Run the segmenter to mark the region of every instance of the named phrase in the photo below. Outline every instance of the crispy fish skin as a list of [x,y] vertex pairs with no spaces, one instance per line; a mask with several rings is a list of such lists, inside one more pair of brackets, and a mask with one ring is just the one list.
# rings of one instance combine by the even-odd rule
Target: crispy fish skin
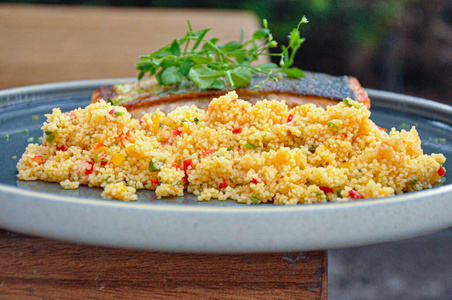
[[[272,100],[285,100],[289,107],[307,103],[312,103],[318,106],[325,107],[336,104],[345,98],[349,97],[361,103],[370,109],[370,99],[364,89],[355,77],[345,76],[334,76],[321,73],[305,72],[306,77],[298,78],[284,77],[277,81],[269,80],[257,88],[252,88],[263,81],[265,77],[255,76],[248,86],[235,89],[240,98],[252,102],[265,99]],[[166,113],[181,104],[187,105],[194,104],[201,107],[207,106],[211,99],[225,94],[235,88],[229,88],[222,90],[200,90],[189,81],[178,85],[168,86],[161,86],[153,79],[148,78],[137,82],[100,87],[92,95],[92,103],[102,99],[112,99],[114,103],[125,106],[129,112],[138,117],[145,113],[153,112],[158,108]]]

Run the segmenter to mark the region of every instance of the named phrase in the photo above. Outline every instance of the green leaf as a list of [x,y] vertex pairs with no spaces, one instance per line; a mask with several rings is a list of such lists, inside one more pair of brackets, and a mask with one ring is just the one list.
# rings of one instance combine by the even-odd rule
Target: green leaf
[[180,48],[179,44],[177,40],[174,40],[171,45],[170,49],[171,53],[175,56],[180,56]]
[[290,77],[296,78],[300,78],[305,77],[305,76],[304,72],[300,69],[295,67],[294,68],[286,69],[283,70],[284,73]]
[[177,83],[180,83],[182,80],[183,76],[179,68],[175,66],[173,66],[166,69],[162,72],[161,79],[163,85],[169,85]]
[[212,63],[213,59],[212,57],[207,57],[199,55],[193,55],[189,58],[196,64],[208,64]]
[[273,69],[277,69],[278,67],[278,65],[274,63],[265,63],[255,66],[255,68],[259,68],[264,71],[270,70]]
[[253,34],[253,39],[256,40],[264,39],[264,38],[268,37],[269,33],[269,30],[266,28],[262,28],[260,29]]
[[207,32],[211,30],[211,28],[207,28],[202,30],[201,30],[194,34],[196,36],[198,36],[198,38],[195,43],[193,47],[192,46],[192,51],[196,49],[202,41]]
[[219,77],[224,73],[211,69],[204,65],[194,65],[196,66],[192,67],[190,71],[188,76],[193,83],[199,88],[202,89],[206,89],[212,86],[212,85],[218,77]]
[[218,48],[220,49],[224,52],[228,52],[235,51],[241,48],[242,46],[242,44],[236,41],[232,41],[230,42],[229,42],[224,45],[219,45]]
[[247,85],[251,82],[252,78],[252,73],[249,68],[245,67],[239,67],[235,69],[231,72],[231,76],[235,87],[242,87]]
[[216,79],[209,88],[209,89],[213,89],[222,90],[225,88],[225,83],[220,79]]

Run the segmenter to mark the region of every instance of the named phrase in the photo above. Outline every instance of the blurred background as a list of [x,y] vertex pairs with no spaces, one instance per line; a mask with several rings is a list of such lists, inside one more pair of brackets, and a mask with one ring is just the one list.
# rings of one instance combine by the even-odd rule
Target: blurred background
[[306,37],[306,41],[297,54],[296,66],[305,70],[315,71],[338,75],[352,75],[358,78],[364,87],[397,92],[426,98],[445,103],[452,104],[452,0],[388,0],[382,1],[360,0],[343,1],[333,0],[231,0],[227,1],[221,0],[202,1],[198,0],[87,0],[79,1],[57,0],[26,0],[24,1],[2,1],[8,3],[53,4],[92,6],[186,8],[242,9],[253,12],[260,18],[266,18],[277,41],[286,44],[286,37],[302,15],[306,15],[310,22],[301,28],[302,36]]

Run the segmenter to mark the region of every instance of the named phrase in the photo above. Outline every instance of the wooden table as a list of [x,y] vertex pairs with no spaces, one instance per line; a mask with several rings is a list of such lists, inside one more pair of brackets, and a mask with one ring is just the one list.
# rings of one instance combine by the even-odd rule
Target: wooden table
[[[0,230],[0,299],[36,299],[143,298],[147,299],[164,298],[187,299],[327,299],[327,251],[277,254],[212,255],[167,253],[105,248],[75,244],[28,236]],[[153,9],[14,5],[0,4],[0,70],[0,89],[40,83],[98,78],[133,77],[137,75],[134,65],[140,55],[149,53],[185,34],[187,28],[186,21],[190,20],[195,30],[213,26],[212,36],[217,36],[224,41],[238,39],[241,26],[247,38],[260,26],[260,22],[254,14],[242,11],[175,10]]]

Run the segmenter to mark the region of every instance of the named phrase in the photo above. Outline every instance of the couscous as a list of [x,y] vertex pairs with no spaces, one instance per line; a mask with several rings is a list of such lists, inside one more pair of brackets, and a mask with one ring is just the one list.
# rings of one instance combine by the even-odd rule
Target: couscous
[[369,119],[370,111],[361,104],[350,99],[325,109],[308,104],[289,109],[283,101],[259,101],[254,105],[239,99],[234,91],[213,100],[205,110],[194,106],[181,106],[166,115],[159,111],[134,120],[125,108],[101,101],[64,113],[56,107],[42,127],[44,135],[42,144],[30,144],[17,165],[18,177],[23,180],[41,180],[60,183],[64,189],[77,189],[80,184],[103,187],[102,198],[137,201],[136,191],[142,189],[155,190],[157,197],[182,196],[186,191],[197,196],[199,201],[232,199],[247,204],[267,203],[284,204],[309,203],[389,196],[394,194],[430,188],[444,180],[444,154],[424,155],[417,131],[413,126],[410,131],[380,128]]

